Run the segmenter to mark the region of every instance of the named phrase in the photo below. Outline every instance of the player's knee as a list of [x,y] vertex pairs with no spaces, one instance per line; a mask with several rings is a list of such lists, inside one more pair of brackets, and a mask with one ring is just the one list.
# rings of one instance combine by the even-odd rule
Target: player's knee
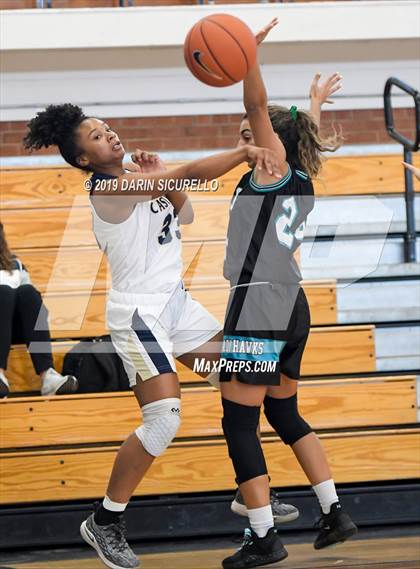
[[222,421],[222,425],[228,447],[229,455],[231,459],[235,470],[237,482],[240,484],[258,476],[267,474],[267,469],[260,441],[257,435],[257,427],[259,423],[260,411],[260,407],[247,406],[222,398],[222,401],[224,413]]
[[297,402],[297,393],[291,397],[280,399],[266,396],[264,402],[264,412],[268,421],[272,427],[278,434],[284,443],[288,445],[292,445],[300,439],[312,431],[310,426],[299,414]]
[[141,442],[145,450],[151,455],[155,457],[159,456],[164,452],[176,435],[181,422],[180,413],[181,415],[181,402],[179,398],[168,398],[153,402],[142,407],[143,417],[143,425],[136,429],[135,433]]
[[25,284],[17,287],[17,298],[18,302],[23,303],[29,303],[37,305],[42,305],[42,299],[41,295],[37,289],[31,284]]

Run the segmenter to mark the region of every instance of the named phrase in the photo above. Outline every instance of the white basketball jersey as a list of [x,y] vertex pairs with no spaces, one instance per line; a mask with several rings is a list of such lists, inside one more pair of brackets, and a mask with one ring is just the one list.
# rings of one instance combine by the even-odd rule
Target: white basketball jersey
[[93,230],[100,248],[107,256],[112,278],[112,287],[115,291],[130,293],[145,293],[170,292],[180,283],[182,270],[181,239],[178,220],[171,202],[164,195],[152,200],[138,202],[128,219],[120,223],[110,223],[100,219],[91,201],[93,221]]

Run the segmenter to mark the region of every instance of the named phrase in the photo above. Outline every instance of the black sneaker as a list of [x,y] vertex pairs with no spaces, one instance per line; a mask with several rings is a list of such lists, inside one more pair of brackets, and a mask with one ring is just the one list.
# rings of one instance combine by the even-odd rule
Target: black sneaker
[[330,514],[322,514],[315,527],[319,529],[319,533],[314,542],[314,548],[318,550],[336,544],[344,542],[349,538],[357,533],[357,527],[352,521],[348,514],[342,510],[340,503],[338,502],[331,505]]
[[[293,521],[299,517],[299,510],[294,506],[290,504],[286,504],[282,502],[279,494],[273,490],[270,490],[270,499],[274,522],[276,524],[284,523]],[[238,488],[234,499],[231,504],[231,511],[234,513],[244,517],[248,517],[247,509],[239,489]]]
[[244,534],[244,540],[241,548],[233,555],[224,559],[222,565],[224,569],[236,569],[249,568],[272,564],[287,558],[288,554],[283,544],[274,527],[270,529],[265,537],[261,538],[251,529],[247,528]]

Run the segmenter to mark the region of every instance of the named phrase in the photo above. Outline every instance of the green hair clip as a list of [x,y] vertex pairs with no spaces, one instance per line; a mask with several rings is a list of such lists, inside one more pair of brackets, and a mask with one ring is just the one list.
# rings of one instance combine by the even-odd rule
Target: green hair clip
[[292,105],[289,110],[292,117],[295,122],[297,119],[297,115],[298,111],[296,106]]

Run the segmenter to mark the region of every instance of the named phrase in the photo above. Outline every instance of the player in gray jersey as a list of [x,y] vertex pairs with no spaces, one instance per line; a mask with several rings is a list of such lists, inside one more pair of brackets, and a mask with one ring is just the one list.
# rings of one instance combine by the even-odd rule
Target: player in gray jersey
[[[269,147],[280,157],[282,173],[280,180],[254,168],[243,177],[236,188],[231,204],[224,273],[231,286],[226,314],[220,379],[223,409],[222,425],[242,498],[245,503],[251,528],[246,531],[242,548],[222,561],[224,569],[238,569],[274,563],[287,557],[287,553],[274,527],[267,468],[257,430],[262,405],[268,421],[284,443],[290,445],[318,498],[321,510],[318,535],[314,543],[315,550],[346,540],[358,530],[349,517],[341,508],[324,450],[317,436],[298,412],[297,391],[301,360],[310,329],[309,306],[300,283],[302,277],[294,255],[303,239],[306,219],[314,204],[312,179],[320,171],[323,151],[335,151],[341,143],[340,136],[336,133],[327,140],[318,132],[320,104],[310,114],[293,106],[289,109],[275,105],[268,106],[258,61],[244,79],[244,104],[247,113],[241,124],[241,144],[252,142]],[[318,74],[311,88],[313,103],[321,91],[332,93],[339,88],[340,76],[336,73],[321,87]],[[266,29],[267,33],[277,23],[273,20]]]

